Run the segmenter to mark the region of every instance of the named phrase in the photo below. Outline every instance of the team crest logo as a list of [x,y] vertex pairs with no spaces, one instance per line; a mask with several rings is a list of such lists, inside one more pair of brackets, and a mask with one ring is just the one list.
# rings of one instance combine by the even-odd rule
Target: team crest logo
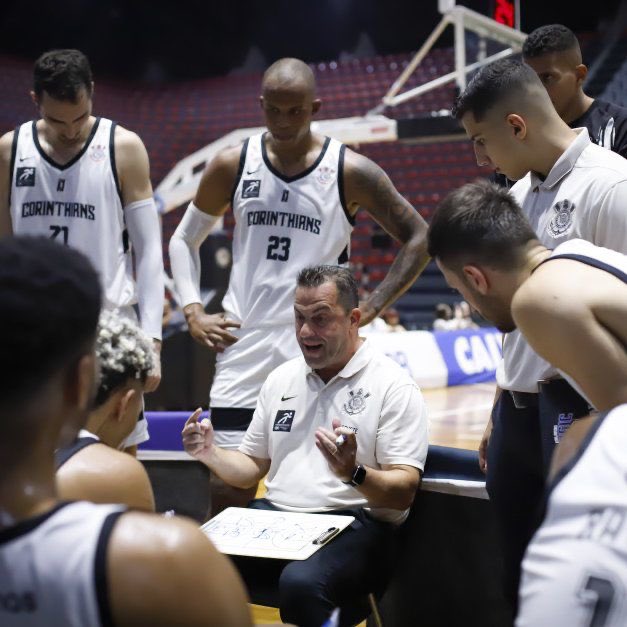
[[573,413],[561,413],[558,417],[558,422],[553,428],[553,433],[554,441],[557,445],[559,443],[573,421]]
[[35,186],[35,175],[36,169],[33,167],[18,167],[16,170],[16,187],[29,186]]
[[358,414],[364,411],[366,407],[365,399],[366,399],[370,396],[370,392],[365,394],[364,395],[362,387],[355,393],[352,389],[349,393],[349,401],[342,407],[347,414],[352,415]]
[[568,200],[564,200],[555,204],[553,208],[555,213],[548,226],[547,231],[551,236],[555,238],[559,237],[568,231],[571,227],[573,223],[572,219],[572,215],[575,208],[575,205]]
[[95,144],[90,147],[90,157],[93,161],[97,162],[101,161],[105,158],[106,154],[106,146],[99,144]]
[[291,431],[291,428],[295,414],[295,410],[279,410],[276,415],[273,427],[273,431],[286,432]]
[[254,198],[259,197],[260,189],[260,180],[244,180],[242,187],[242,198]]
[[335,170],[328,167],[324,166],[319,168],[316,177],[317,180],[320,184],[325,185],[329,184],[335,177]]

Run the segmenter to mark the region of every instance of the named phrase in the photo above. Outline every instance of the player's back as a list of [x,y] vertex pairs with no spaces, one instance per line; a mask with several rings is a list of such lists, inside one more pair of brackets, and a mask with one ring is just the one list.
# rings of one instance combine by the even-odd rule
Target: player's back
[[117,505],[96,505],[86,502],[63,503],[45,514],[0,531],[0,623],[5,627],[88,627],[106,624],[109,611],[107,592],[106,551],[110,533],[115,521],[125,509]]
[[293,320],[293,294],[297,273],[306,266],[321,264],[335,265],[348,261],[350,238],[353,222],[346,210],[342,192],[343,178],[344,146],[335,140],[327,138],[317,159],[309,168],[297,176],[285,177],[273,167],[267,154],[262,133],[248,139],[243,146],[238,179],[234,190],[232,206],[236,222],[233,243],[233,266],[228,290],[222,305],[226,312],[241,322],[243,327],[253,327],[290,324]]
[[627,527],[624,523],[627,515],[627,458],[627,405],[622,405],[601,415],[586,436],[578,453],[558,474],[550,490],[546,518],[529,545],[523,564],[523,577],[520,594],[521,606],[517,627],[543,625],[603,625],[617,627],[627,625],[627,599],[623,590],[627,576]]

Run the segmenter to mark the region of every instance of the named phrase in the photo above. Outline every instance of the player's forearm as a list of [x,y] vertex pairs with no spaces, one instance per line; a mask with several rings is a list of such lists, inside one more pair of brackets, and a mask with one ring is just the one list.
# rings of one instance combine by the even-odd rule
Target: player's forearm
[[199,458],[208,468],[222,479],[226,483],[234,487],[245,489],[256,485],[263,475],[256,463],[248,456],[240,451],[223,449],[213,444],[210,452],[206,456]]
[[355,488],[368,499],[368,504],[373,507],[379,507],[403,510],[408,509],[413,502],[420,481],[417,470],[395,468],[386,470],[379,470],[368,467],[365,480],[361,485]]
[[430,259],[427,252],[426,241],[424,234],[418,234],[403,245],[397,255],[385,278],[371,294],[367,301],[368,305],[378,314],[392,303],[410,287],[426,266]]

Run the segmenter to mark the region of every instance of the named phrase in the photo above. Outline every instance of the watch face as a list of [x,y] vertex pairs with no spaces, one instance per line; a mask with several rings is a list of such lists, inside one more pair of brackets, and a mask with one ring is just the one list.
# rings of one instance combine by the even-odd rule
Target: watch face
[[358,465],[354,471],[351,483],[355,485],[360,485],[364,482],[366,475],[366,470],[364,466]]

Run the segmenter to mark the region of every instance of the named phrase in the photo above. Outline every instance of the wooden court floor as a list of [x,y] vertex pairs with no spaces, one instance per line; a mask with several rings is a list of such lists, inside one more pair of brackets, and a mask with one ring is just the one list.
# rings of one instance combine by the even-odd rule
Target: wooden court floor
[[[430,444],[477,450],[492,408],[495,391],[495,383],[478,384],[437,389],[423,390],[423,395],[428,409],[430,430],[429,435]],[[278,609],[252,605],[252,613],[255,623],[259,625],[280,623]],[[365,622],[359,626],[365,626]]]

